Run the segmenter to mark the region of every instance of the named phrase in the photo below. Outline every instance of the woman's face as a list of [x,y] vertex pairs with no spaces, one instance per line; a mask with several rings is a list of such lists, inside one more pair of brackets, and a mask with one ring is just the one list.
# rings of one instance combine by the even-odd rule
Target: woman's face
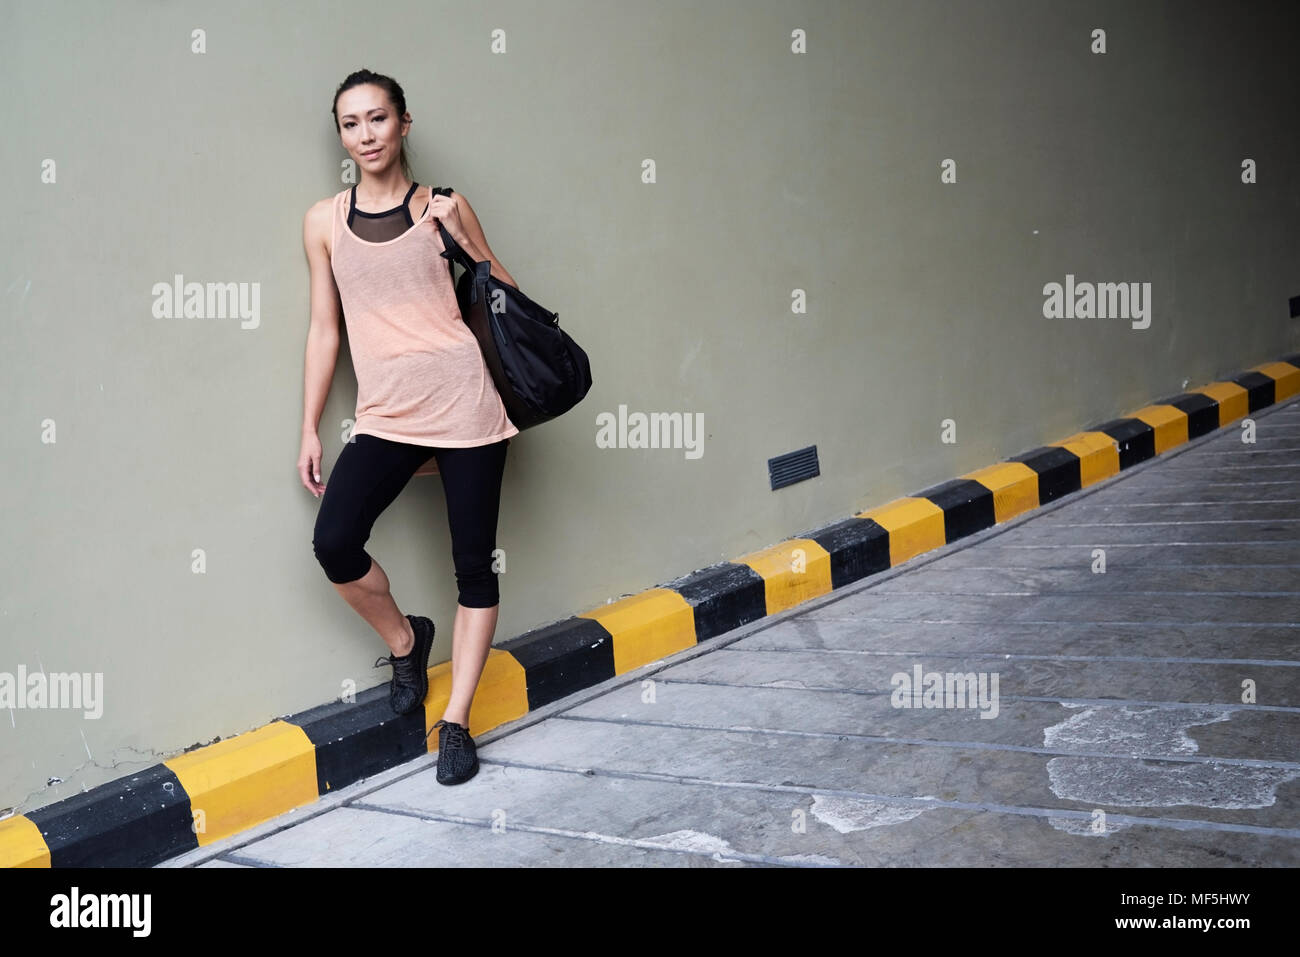
[[375,84],[363,84],[344,91],[338,98],[337,109],[342,144],[363,171],[377,173],[398,161],[404,133],[409,129],[410,117],[397,118],[386,92]]

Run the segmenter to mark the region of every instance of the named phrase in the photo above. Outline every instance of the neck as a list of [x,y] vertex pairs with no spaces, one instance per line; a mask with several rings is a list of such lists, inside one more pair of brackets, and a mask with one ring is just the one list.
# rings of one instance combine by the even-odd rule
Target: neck
[[402,201],[412,184],[404,175],[399,165],[394,162],[387,171],[377,174],[364,174],[356,188],[358,204],[369,207],[388,208]]

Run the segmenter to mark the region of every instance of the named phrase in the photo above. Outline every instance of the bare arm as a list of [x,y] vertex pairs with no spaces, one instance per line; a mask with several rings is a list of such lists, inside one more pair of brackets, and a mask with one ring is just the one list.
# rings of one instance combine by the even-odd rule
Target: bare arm
[[455,201],[465,236],[452,236],[476,262],[490,261],[490,274],[516,288],[519,286],[495,256],[487,243],[482,227],[472,207],[463,195],[453,192],[452,197]]
[[304,217],[303,240],[310,268],[310,320],[304,359],[304,401],[301,445],[298,466],[301,483],[319,499],[326,486],[321,481],[322,449],[318,434],[319,422],[332,380],[340,343],[339,323],[342,311],[330,264],[328,240],[333,210],[329,200],[314,205]]
[[330,387],[340,344],[339,324],[341,316],[341,305],[331,269],[327,241],[332,209],[326,201],[309,209],[304,221],[304,245],[310,267],[310,323],[307,338],[304,366],[304,409],[302,429],[304,433],[316,433]]

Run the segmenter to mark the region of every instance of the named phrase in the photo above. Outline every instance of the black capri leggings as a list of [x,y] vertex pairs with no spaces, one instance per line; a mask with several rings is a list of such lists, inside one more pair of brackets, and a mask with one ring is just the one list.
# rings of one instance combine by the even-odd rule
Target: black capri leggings
[[313,533],[313,550],[329,581],[340,584],[360,579],[370,570],[372,558],[364,549],[376,520],[429,458],[435,456],[443,483],[460,604],[469,607],[492,607],[499,603],[498,581],[492,566],[500,496],[508,439],[482,446],[458,448],[433,447],[403,443],[359,433],[344,447],[326,483]]

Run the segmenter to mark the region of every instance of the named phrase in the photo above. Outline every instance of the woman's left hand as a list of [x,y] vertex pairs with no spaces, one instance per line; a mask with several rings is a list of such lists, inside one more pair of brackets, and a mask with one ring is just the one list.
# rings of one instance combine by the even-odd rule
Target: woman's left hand
[[448,196],[441,194],[433,194],[430,204],[432,217],[441,221],[453,238],[459,243],[463,243],[465,239],[465,232],[454,196]]

